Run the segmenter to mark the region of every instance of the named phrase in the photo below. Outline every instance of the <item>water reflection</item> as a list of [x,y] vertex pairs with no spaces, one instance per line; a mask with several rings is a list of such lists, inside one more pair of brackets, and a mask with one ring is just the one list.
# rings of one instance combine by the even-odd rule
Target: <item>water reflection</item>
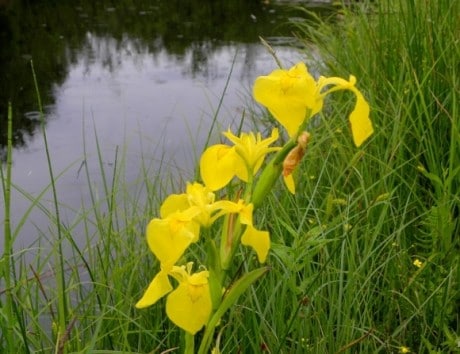
[[[36,96],[29,61],[33,59],[43,102],[47,108],[55,104],[55,87],[63,84],[67,78],[70,66],[86,55],[84,59],[89,66],[96,56],[103,59],[103,65],[111,71],[117,70],[123,55],[129,54],[133,56],[149,54],[153,57],[167,52],[171,61],[180,64],[185,60],[192,59],[185,71],[193,77],[197,75],[206,75],[211,79],[213,74],[208,61],[209,55],[230,43],[256,43],[259,35],[281,38],[291,30],[286,24],[288,17],[295,17],[298,12],[284,2],[280,6],[277,2],[240,0],[226,1],[201,0],[137,1],[122,0],[118,2],[82,0],[78,1],[64,0],[58,2],[13,0],[0,7],[0,148],[6,144],[6,104],[12,100],[14,112],[14,145],[24,145],[35,132],[37,124],[34,114],[26,113],[37,110]],[[110,43],[100,43],[104,47],[96,48],[89,37],[110,38]],[[318,11],[330,11],[321,7]]]

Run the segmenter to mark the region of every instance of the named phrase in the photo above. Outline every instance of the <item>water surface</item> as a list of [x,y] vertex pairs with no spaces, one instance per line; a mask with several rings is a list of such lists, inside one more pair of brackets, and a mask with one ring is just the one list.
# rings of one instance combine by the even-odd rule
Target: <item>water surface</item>
[[[14,228],[26,214],[27,220],[17,241],[22,245],[29,245],[40,235],[52,233],[52,227],[45,213],[53,211],[49,187],[50,181],[31,66],[32,59],[44,109],[44,119],[53,169],[57,176],[58,197],[62,205],[62,216],[66,224],[73,225],[81,207],[92,203],[88,188],[88,181],[103,196],[102,168],[110,181],[116,162],[126,170],[123,176],[128,183],[134,183],[141,177],[141,166],[147,164],[153,179],[163,172],[172,173],[178,182],[193,179],[193,169],[218,109],[218,124],[213,132],[212,141],[218,141],[220,130],[237,126],[252,104],[250,97],[251,86],[256,76],[268,73],[276,67],[275,61],[259,41],[259,36],[266,38],[273,46],[282,62],[287,66],[305,58],[292,39],[289,20],[298,20],[303,13],[293,8],[291,2],[249,1],[178,1],[88,1],[30,2],[17,0],[0,7],[0,151],[3,155],[6,141],[6,102],[12,102],[14,118],[13,182],[19,187],[13,191],[12,208]],[[30,215],[31,200],[48,188],[41,200],[42,209],[34,206]],[[330,9],[316,6],[315,10],[326,12]]]

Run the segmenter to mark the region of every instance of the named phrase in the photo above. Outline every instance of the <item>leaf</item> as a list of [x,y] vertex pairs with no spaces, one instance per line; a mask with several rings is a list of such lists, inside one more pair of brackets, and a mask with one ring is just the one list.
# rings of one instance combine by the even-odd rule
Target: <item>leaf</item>
[[240,295],[248,289],[251,285],[268,271],[270,267],[262,267],[245,274],[232,285],[225,294],[220,305],[207,324],[198,353],[200,354],[208,353],[215,328],[221,318],[230,307],[235,304]]

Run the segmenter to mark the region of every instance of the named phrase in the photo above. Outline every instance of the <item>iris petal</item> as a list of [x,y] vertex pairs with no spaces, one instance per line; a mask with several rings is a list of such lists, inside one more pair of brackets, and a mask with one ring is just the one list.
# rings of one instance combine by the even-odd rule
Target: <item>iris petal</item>
[[329,78],[321,77],[318,81],[318,87],[320,91],[329,84],[334,86],[321,95],[324,96],[338,90],[350,90],[356,95],[356,103],[354,109],[349,117],[354,144],[358,147],[373,134],[374,130],[373,129],[372,123],[369,117],[370,108],[367,102],[359,90],[355,87],[356,79],[352,74],[348,81],[338,77],[333,77]]
[[306,118],[307,109],[317,112],[321,109],[321,102],[318,103],[316,97],[316,83],[313,77],[309,73],[304,63],[299,63],[288,70],[276,70],[267,76],[261,76],[256,79],[253,89],[253,95],[255,100],[266,107],[278,122],[283,125],[291,137],[296,135],[300,126]]
[[212,308],[212,304],[207,277],[208,272],[201,272],[188,277],[185,281],[181,282],[177,288],[168,296],[166,303],[166,312],[171,321],[181,328],[193,335],[201,329],[207,322],[211,313]]
[[269,77],[260,77],[256,79],[254,86],[254,97],[256,101],[266,106],[275,119],[285,128],[290,136],[294,136],[297,132],[299,126],[301,125],[305,118],[306,112],[306,107],[303,99],[296,93],[301,91],[298,87],[295,91],[297,92],[291,92],[289,96],[281,90],[279,81]]
[[283,176],[284,181],[286,186],[288,190],[291,194],[295,194],[295,182],[293,177],[292,174],[290,174],[286,176]]
[[263,139],[260,133],[256,134],[252,133],[242,133],[239,137],[234,135],[230,130],[222,134],[233,143],[236,154],[234,170],[237,177],[247,183],[249,179],[249,174],[254,175],[256,174],[262,165],[266,155],[271,152],[278,151],[280,147],[270,147],[268,146],[278,139],[278,129],[273,129],[270,137]]
[[190,206],[188,202],[187,197],[185,194],[171,194],[166,198],[161,206],[160,210],[160,214],[161,218],[166,218],[166,217],[174,212],[181,211],[185,210]]
[[200,161],[200,171],[204,184],[213,191],[220,189],[227,185],[234,176],[235,174],[235,154],[234,149],[226,145],[220,144],[209,147],[202,155]]
[[261,231],[254,228],[252,225],[248,225],[241,239],[241,244],[252,247],[255,251],[258,257],[259,263],[264,263],[266,259],[270,246],[269,232],[265,231]]
[[374,131],[371,120],[369,118],[369,113],[370,109],[368,104],[360,92],[356,90],[355,95],[356,93],[357,98],[355,107],[352,113],[350,114],[349,119],[351,127],[354,144],[358,147],[373,134]]
[[154,304],[161,298],[171,291],[173,289],[169,281],[168,276],[166,271],[160,271],[155,277],[150,284],[141,299],[136,303],[135,308],[144,308],[150,306]]
[[171,266],[177,262],[191,243],[196,241],[197,236],[194,234],[200,232],[191,224],[182,224],[182,220],[168,218],[166,219],[154,219],[147,225],[147,241],[151,250],[158,259],[162,265]]

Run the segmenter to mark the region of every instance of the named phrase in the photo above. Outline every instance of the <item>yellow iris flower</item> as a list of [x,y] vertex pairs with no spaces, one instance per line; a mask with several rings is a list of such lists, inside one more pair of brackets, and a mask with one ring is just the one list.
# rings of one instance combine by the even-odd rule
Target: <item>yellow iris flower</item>
[[241,224],[247,225],[242,241],[244,245],[252,247],[256,252],[261,263],[265,262],[270,246],[269,232],[256,230],[253,226],[252,217],[254,206],[246,203],[241,199],[236,202],[225,200],[215,201],[215,194],[208,188],[199,183],[187,183],[186,193],[180,194],[172,194],[165,199],[160,209],[160,218],[152,219],[147,227],[147,242],[151,250],[160,262],[162,268],[170,269],[177,262],[191,244],[198,241],[200,232],[200,226],[208,227],[219,217],[229,214],[239,214]]
[[164,218],[176,211],[182,211],[190,209],[195,210],[195,220],[201,225],[206,227],[211,224],[211,214],[216,210],[215,205],[215,194],[208,188],[199,183],[187,183],[186,192],[181,194],[171,194],[165,199],[160,209],[160,216]]
[[193,219],[196,214],[196,210],[189,209],[183,212],[179,211],[170,214],[167,218],[163,219],[154,218],[149,223],[146,230],[147,240],[150,249],[164,267],[168,267],[173,265],[178,261],[190,244],[198,240],[199,232],[199,226]]
[[234,144],[231,146],[223,144],[218,144],[211,146],[205,150],[200,159],[200,168],[201,176],[205,185],[212,190],[218,190],[224,187],[236,176],[243,181],[248,182],[249,178],[256,174],[262,165],[266,155],[271,152],[279,150],[277,147],[270,147],[268,146],[278,139],[278,130],[274,129],[269,137],[263,140],[260,133],[242,133],[239,138],[233,134],[230,130],[223,134]]
[[186,193],[180,194],[172,194],[165,199],[160,209],[160,214],[162,218],[166,218],[178,211],[187,211],[187,215],[192,216],[195,221],[200,225],[204,227],[208,227],[218,218],[226,214],[235,213],[240,215],[243,224],[252,223],[252,216],[253,206],[250,204],[245,204],[243,200],[236,202],[225,200],[215,201],[215,194],[208,187],[196,182],[194,183],[187,183]]
[[147,241],[151,250],[160,262],[163,268],[171,267],[178,261],[188,247],[199,239],[200,226],[208,227],[219,217],[229,214],[239,214],[241,224],[248,226],[242,240],[243,244],[252,247],[256,252],[261,263],[265,262],[270,245],[269,232],[259,231],[253,227],[253,207],[251,203],[247,204],[241,199],[236,202],[225,200],[215,201],[215,195],[210,189],[197,182],[187,184],[186,193],[180,194],[173,194],[167,197],[160,208],[160,218],[153,219],[147,226]]
[[290,137],[294,137],[298,132],[299,126],[303,123],[306,118],[307,109],[312,110],[312,115],[319,112],[322,107],[322,100],[317,100],[317,85],[314,79],[308,71],[304,63],[299,63],[288,70],[281,69],[277,69],[267,76],[260,76],[255,81],[253,89],[253,95],[256,101],[267,107],[270,112],[287,131]]
[[[356,104],[349,118],[354,142],[356,146],[360,146],[373,132],[372,124],[369,118],[369,106],[361,93],[355,86],[356,78],[352,75],[348,81],[337,77],[326,78],[321,76],[316,82],[307,69],[306,65],[302,62],[297,64],[288,70],[277,69],[267,76],[261,76],[256,79],[253,89],[253,95],[256,101],[265,106],[279,123],[284,126],[290,137],[297,137],[299,129],[306,119],[321,111],[325,96],[337,90],[350,90],[356,95]],[[335,86],[323,92],[323,89],[331,85]]]
[[[153,305],[161,298],[169,293],[166,302],[166,312],[171,321],[179,327],[193,335],[196,333],[207,323],[212,310],[212,301],[208,283],[209,271],[203,271],[191,274],[193,263],[188,263],[187,266],[174,266],[168,270],[162,269],[155,277],[140,300],[136,304],[136,308],[144,308]],[[178,281],[178,285],[174,292],[168,277],[171,276]]]

